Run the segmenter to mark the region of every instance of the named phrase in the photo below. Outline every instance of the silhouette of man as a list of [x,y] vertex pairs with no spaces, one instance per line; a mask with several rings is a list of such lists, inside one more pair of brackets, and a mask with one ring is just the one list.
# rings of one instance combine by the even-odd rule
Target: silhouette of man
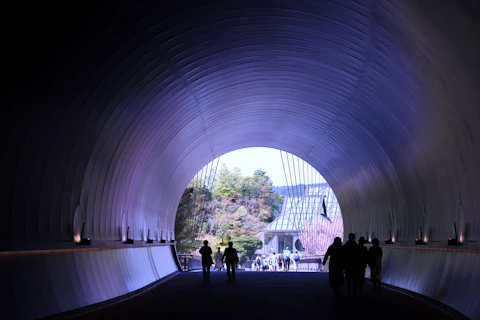
[[212,264],[212,256],[211,258],[212,253],[212,249],[208,246],[208,241],[206,240],[204,241],[204,245],[199,251],[202,257],[203,281],[209,281],[210,279],[210,267]]
[[358,275],[359,265],[361,264],[360,257],[360,252],[361,248],[359,246],[355,241],[355,234],[351,233],[349,235],[349,239],[343,246],[344,255],[345,259],[345,271],[346,279],[347,283],[348,293],[352,293],[352,286],[353,288],[353,293],[357,294],[358,279]]
[[360,253],[360,258],[359,256],[360,262],[358,268],[358,286],[361,292],[362,290],[363,292],[363,287],[365,279],[365,273],[367,264],[369,261],[369,255],[368,250],[364,245],[366,241],[364,237],[360,237],[359,239]]
[[238,257],[237,252],[235,248],[233,248],[233,242],[229,241],[231,242],[228,242],[228,248],[226,248],[223,255],[222,260],[225,259],[227,271],[227,274],[228,280],[232,280],[231,279],[235,280],[235,266],[237,262],[238,264]]
[[330,258],[329,269],[329,282],[331,287],[333,287],[335,296],[339,298],[340,294],[339,287],[344,285],[343,266],[343,250],[340,237],[336,237],[332,245],[328,248],[323,261],[323,265],[325,265],[327,260]]

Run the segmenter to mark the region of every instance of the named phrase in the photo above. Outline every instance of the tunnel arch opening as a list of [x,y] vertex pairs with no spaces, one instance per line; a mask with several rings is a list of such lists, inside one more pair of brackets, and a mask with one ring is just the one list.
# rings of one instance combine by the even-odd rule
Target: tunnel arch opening
[[290,153],[272,148],[249,147],[236,150],[225,154],[211,161],[197,172],[184,191],[177,210],[175,228],[178,253],[197,252],[204,240],[208,240],[213,246],[225,248],[228,241],[244,236],[255,238],[261,240],[261,248],[249,253],[249,259],[254,253],[268,255],[274,252],[281,252],[287,247],[293,250],[299,250],[302,255],[323,255],[335,237],[343,238],[343,219],[339,203],[332,189],[322,175],[307,162]]

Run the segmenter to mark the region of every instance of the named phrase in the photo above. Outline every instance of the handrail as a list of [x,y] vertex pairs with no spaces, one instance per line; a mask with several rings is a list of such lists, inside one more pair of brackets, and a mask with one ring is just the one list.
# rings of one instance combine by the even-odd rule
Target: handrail
[[[324,255],[317,255],[313,256],[307,256],[301,257],[301,258],[297,263],[297,268],[298,270],[319,271],[324,271],[325,268],[322,266],[323,258],[324,260]],[[255,260],[247,260],[243,265],[246,269],[250,269],[252,264]],[[290,267],[292,268],[292,263],[291,261]]]
[[201,256],[196,254],[177,254],[179,260],[182,268],[182,271],[188,271],[196,269],[201,269],[202,267],[201,260]]

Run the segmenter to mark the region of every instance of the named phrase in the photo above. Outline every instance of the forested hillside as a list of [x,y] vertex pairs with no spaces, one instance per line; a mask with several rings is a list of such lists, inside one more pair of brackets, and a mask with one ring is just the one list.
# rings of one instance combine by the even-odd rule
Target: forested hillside
[[207,239],[213,249],[226,247],[229,240],[234,241],[236,247],[244,256],[253,254],[255,250],[261,248],[262,242],[254,236],[263,229],[281,210],[283,199],[282,195],[273,191],[271,179],[267,176],[265,171],[259,169],[251,176],[243,176],[238,167],[230,171],[224,164],[217,174],[213,188],[209,188],[200,181],[192,180],[184,192],[177,211],[175,232],[178,244],[177,249],[180,253],[196,251],[200,246],[203,240]]

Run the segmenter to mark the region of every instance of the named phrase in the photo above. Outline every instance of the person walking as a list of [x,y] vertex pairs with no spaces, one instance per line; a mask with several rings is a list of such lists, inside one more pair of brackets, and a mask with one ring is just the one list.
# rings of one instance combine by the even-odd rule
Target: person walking
[[223,263],[222,259],[223,255],[220,249],[220,247],[218,247],[217,252],[215,254],[215,263],[214,270],[217,269],[219,271],[221,271],[223,267]]
[[300,254],[299,256],[298,251],[295,251],[295,254],[293,256],[293,263],[294,269],[297,273],[298,269],[298,264],[300,260]]
[[276,270],[277,262],[278,264],[277,260],[277,257],[274,251],[271,257],[270,256],[271,262],[270,267],[270,271],[274,271]]
[[263,267],[262,270],[265,271],[269,270],[269,259],[265,256],[267,255],[263,255],[262,258]]
[[285,250],[284,251],[283,255],[284,259],[284,267],[286,272],[290,271],[289,270],[291,257],[291,253],[288,246],[287,246]]
[[256,270],[258,271],[261,271],[262,265],[262,260],[260,254],[258,254],[254,262],[256,266]]
[[212,264],[212,253],[213,253],[211,249],[208,245],[208,241],[206,240],[204,241],[204,245],[199,251],[202,257],[202,261],[203,279],[205,281],[209,281],[210,279],[210,268]]
[[343,246],[344,254],[344,258],[345,274],[347,283],[348,293],[352,293],[352,288],[355,295],[357,294],[358,278],[358,272],[360,261],[360,249],[359,245],[355,241],[355,236],[354,232],[349,234],[349,239]]
[[340,237],[336,237],[332,245],[328,248],[323,261],[323,265],[325,265],[327,260],[330,258],[329,267],[329,282],[331,287],[333,288],[335,297],[340,297],[340,292],[339,287],[344,286],[344,278],[343,271],[344,267],[343,256],[343,249]]
[[359,258],[360,260],[358,268],[358,287],[360,291],[363,291],[363,287],[365,280],[365,275],[366,267],[368,263],[369,259],[369,255],[368,250],[364,245],[366,241],[364,237],[360,237],[359,240],[360,252],[360,256]]
[[233,246],[233,242],[229,241],[228,246],[225,250],[222,258],[222,262],[224,258],[226,263],[227,274],[228,280],[235,280],[235,267],[239,260],[238,258],[237,251]]
[[282,253],[279,253],[277,259],[277,271],[283,271],[284,264],[283,255]]
[[379,241],[376,237],[372,241],[372,247],[369,248],[369,258],[370,262],[369,263],[371,274],[371,280],[374,286],[373,290],[376,290],[378,284],[378,289],[381,289],[381,278],[382,280],[381,273],[382,263],[383,251],[379,245]]

